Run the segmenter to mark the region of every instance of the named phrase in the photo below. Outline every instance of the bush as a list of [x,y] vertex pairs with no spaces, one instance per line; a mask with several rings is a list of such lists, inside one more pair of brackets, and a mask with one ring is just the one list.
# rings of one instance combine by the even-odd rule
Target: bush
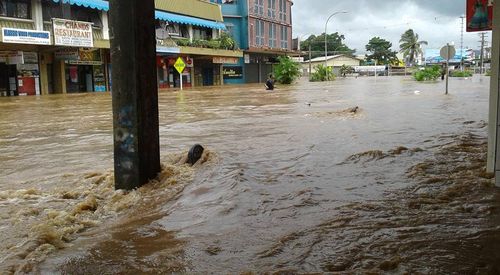
[[314,82],[323,81],[330,81],[335,79],[335,75],[333,72],[331,67],[327,67],[321,64],[314,67],[315,71],[316,72],[312,73],[310,81]]
[[351,74],[355,72],[354,68],[352,66],[346,65],[345,64],[340,67],[339,72],[343,77],[346,77],[347,74]]
[[221,42],[217,40],[209,40],[208,42],[207,40],[205,46],[208,48],[216,49],[220,49],[221,47]]
[[191,43],[189,39],[181,38],[176,38],[175,41],[176,45],[181,47],[184,46],[204,48],[232,50],[237,49],[235,40],[227,33],[223,33],[219,39],[206,40],[198,39],[194,39]]
[[472,77],[473,73],[470,71],[460,71],[456,70],[458,71],[451,71],[453,72],[449,75],[452,77]]
[[485,74],[485,76],[491,76],[491,71],[492,70],[488,69]]
[[419,70],[415,72],[414,73],[413,75],[416,81],[422,81],[435,80],[440,77],[442,72],[440,67],[436,65],[429,67],[425,67],[423,70]]
[[278,57],[278,59],[279,63],[274,67],[274,74],[277,81],[282,84],[290,84],[297,79],[300,75],[300,65],[288,57],[286,56],[282,56]]
[[220,46],[222,49],[231,50],[235,50],[236,48],[236,41],[232,38],[230,34],[226,32],[223,32],[218,40],[220,41]]
[[178,46],[190,46],[191,44],[192,43],[188,40],[190,39],[176,39],[175,42]]

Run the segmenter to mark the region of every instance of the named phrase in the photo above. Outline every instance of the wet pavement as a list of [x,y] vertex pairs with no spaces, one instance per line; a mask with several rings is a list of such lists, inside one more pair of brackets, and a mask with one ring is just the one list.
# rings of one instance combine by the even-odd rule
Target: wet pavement
[[[83,274],[96,273],[124,273],[128,274],[178,272],[199,273],[332,272],[496,274],[500,272],[500,232],[500,191],[491,185],[491,176],[485,172],[489,78],[452,79],[448,96],[444,96],[444,82],[418,83],[403,77],[341,79],[328,83],[309,83],[302,81],[293,86],[282,86],[273,92],[265,91],[258,85],[160,92],[160,131],[163,171],[158,181],[130,193],[113,190],[112,168],[111,99],[109,94],[58,95],[41,97],[0,98],[0,162],[2,166],[0,177],[0,251],[0,271]],[[197,142],[209,148],[201,162],[191,168],[180,161],[188,148]]]

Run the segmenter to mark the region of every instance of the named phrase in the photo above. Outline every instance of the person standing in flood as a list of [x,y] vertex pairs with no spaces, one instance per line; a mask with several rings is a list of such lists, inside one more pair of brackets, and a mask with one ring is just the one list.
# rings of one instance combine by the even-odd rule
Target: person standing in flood
[[267,80],[265,86],[267,91],[268,90],[274,90],[274,79],[272,74],[269,74],[269,76]]

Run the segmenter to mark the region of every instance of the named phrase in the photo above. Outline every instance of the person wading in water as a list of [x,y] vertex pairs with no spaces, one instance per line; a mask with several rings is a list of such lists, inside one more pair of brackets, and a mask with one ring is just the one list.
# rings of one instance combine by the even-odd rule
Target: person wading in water
[[272,74],[270,74],[267,80],[265,86],[267,91],[268,90],[274,90],[274,79]]

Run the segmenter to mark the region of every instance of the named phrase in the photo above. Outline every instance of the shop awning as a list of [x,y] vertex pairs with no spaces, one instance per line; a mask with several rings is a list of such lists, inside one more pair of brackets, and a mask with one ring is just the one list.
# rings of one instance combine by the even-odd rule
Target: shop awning
[[[109,4],[107,1],[99,0],[62,0],[64,4],[65,3],[68,3],[72,5],[82,6],[84,7],[96,9],[105,11],[109,11]],[[52,0],[56,3],[62,1],[60,0]]]
[[163,11],[155,11],[155,18],[160,20],[177,23],[182,24],[190,24],[192,25],[205,27],[225,30],[226,26],[222,23],[203,19],[186,16],[167,12]]
[[[193,25],[224,30],[227,28],[223,23],[209,20],[203,19],[182,15],[172,13],[163,11],[155,10],[155,18],[160,20],[182,24],[189,24]],[[68,3],[72,5],[82,6],[86,7],[105,11],[109,11],[109,4],[107,1],[99,0],[53,0],[54,2],[58,2],[63,1],[63,3]]]

